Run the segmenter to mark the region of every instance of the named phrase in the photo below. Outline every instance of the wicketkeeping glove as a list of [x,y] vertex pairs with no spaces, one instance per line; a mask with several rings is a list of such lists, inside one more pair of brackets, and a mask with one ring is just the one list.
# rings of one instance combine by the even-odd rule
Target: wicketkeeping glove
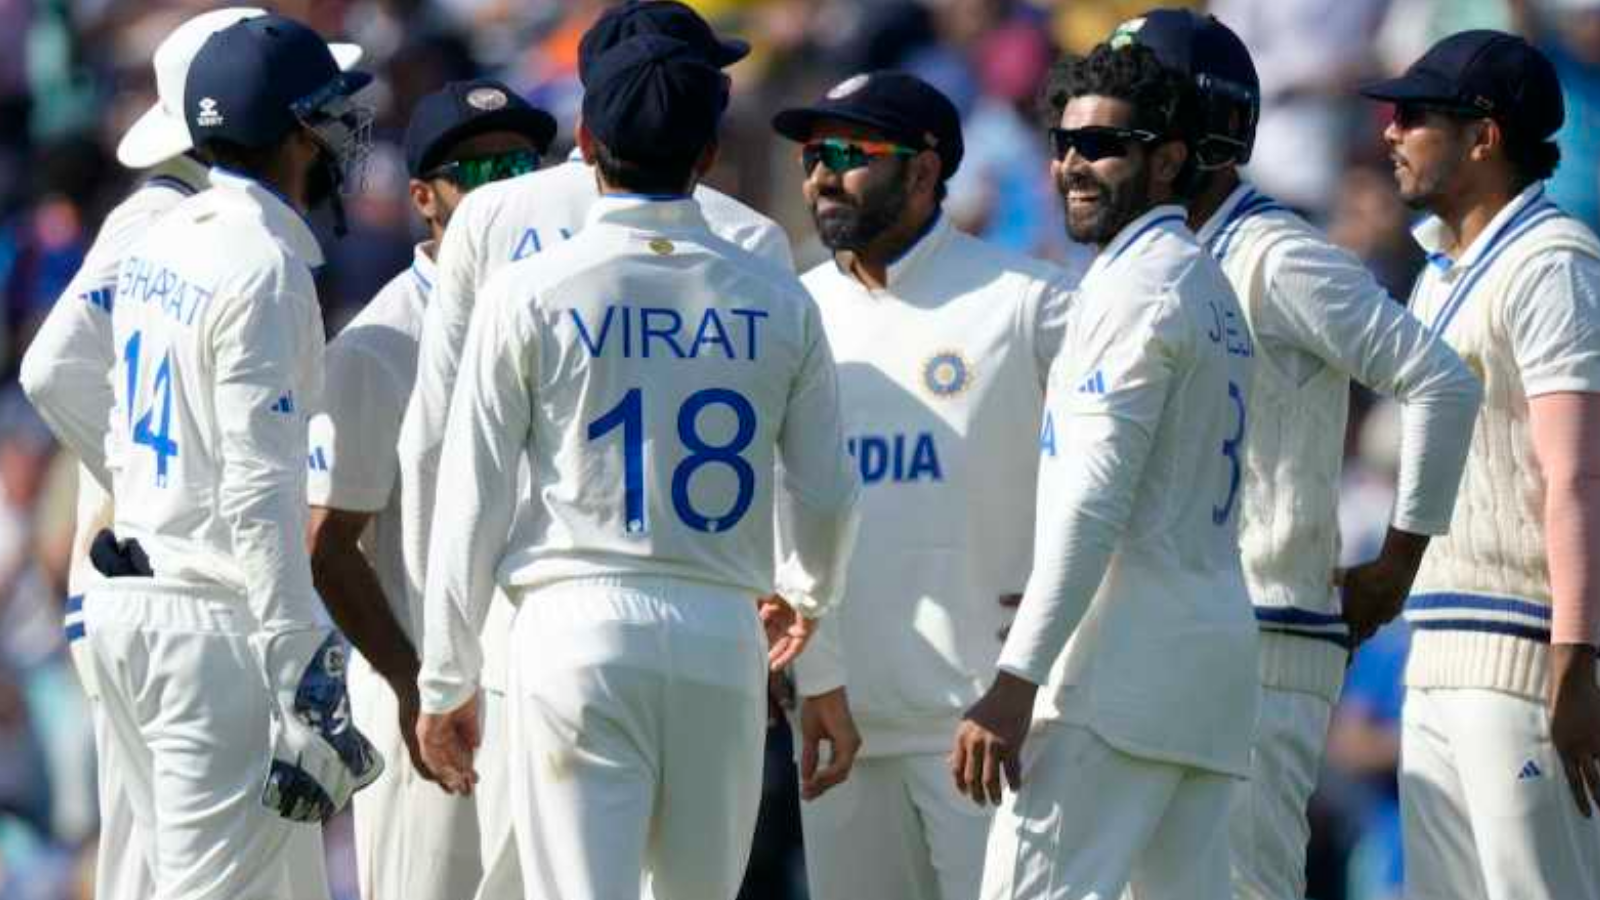
[[351,721],[345,678],[347,653],[338,635],[318,630],[261,635],[259,651],[274,699],[271,727],[271,759],[261,795],[262,803],[283,818],[301,822],[324,822],[345,807],[353,793],[373,782],[383,772],[384,758]]

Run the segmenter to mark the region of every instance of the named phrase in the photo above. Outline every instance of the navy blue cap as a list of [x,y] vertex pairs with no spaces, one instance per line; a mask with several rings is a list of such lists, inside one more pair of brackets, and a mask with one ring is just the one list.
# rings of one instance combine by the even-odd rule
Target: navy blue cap
[[1118,26],[1107,41],[1114,48],[1136,43],[1153,49],[1162,65],[1192,80],[1202,105],[1202,133],[1197,144],[1204,162],[1227,161],[1243,163],[1249,160],[1260,110],[1260,81],[1247,47],[1237,34],[1216,18],[1186,9],[1155,9]]
[[1472,30],[1451,35],[1436,43],[1401,76],[1363,87],[1360,92],[1368,98],[1398,103],[1406,102],[1436,104],[1491,118],[1532,138],[1543,139],[1555,133],[1565,121],[1561,86],[1554,67],[1545,55],[1520,37],[1493,30]]
[[886,138],[915,150],[932,150],[940,156],[942,166],[941,177],[947,180],[955,173],[965,153],[959,113],[949,98],[929,83],[909,73],[894,71],[879,71],[852,76],[829,90],[819,102],[810,106],[782,110],[772,119],[772,126],[781,135],[797,142],[809,141],[818,123],[833,121],[861,125],[879,132]]
[[184,88],[184,113],[191,140],[198,147],[213,139],[224,139],[248,148],[269,147],[330,101],[351,95],[372,81],[369,73],[353,71],[341,72],[327,44],[316,32],[294,20],[270,14],[238,22],[213,34],[200,49],[189,69]]
[[626,2],[607,8],[580,40],[578,65],[580,82],[587,87],[592,81],[592,67],[599,57],[628,38],[643,34],[653,34],[682,40],[701,55],[706,63],[720,69],[743,59],[750,51],[750,45],[742,40],[721,38],[695,10],[677,0],[626,0]]
[[417,178],[440,165],[454,146],[472,137],[491,132],[509,132],[525,136],[540,154],[545,154],[557,130],[557,122],[548,112],[532,106],[502,82],[490,78],[449,82],[442,88],[421,98],[411,115],[404,142],[408,173]]
[[595,60],[583,99],[582,112],[586,128],[619,158],[632,161],[675,159],[698,152],[714,140],[728,96],[728,76],[705,62],[701,54],[686,42],[659,35],[637,35],[618,44]]

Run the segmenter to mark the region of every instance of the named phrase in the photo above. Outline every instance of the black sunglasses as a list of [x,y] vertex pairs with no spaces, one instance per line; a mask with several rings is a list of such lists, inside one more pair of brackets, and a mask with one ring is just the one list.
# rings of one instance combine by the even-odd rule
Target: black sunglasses
[[456,159],[439,166],[423,175],[427,179],[441,179],[449,181],[464,190],[469,191],[484,184],[513,177],[534,171],[539,168],[540,155],[532,150],[520,149],[497,154]]
[[1458,121],[1464,121],[1486,117],[1483,112],[1466,106],[1410,101],[1403,101],[1395,104],[1394,108],[1393,121],[1402,129],[1413,129],[1425,124],[1430,114]]
[[1070,151],[1074,150],[1087,161],[1093,162],[1108,158],[1118,158],[1126,156],[1132,143],[1150,144],[1159,140],[1161,136],[1148,130],[1103,126],[1088,126],[1074,129],[1050,128],[1048,133],[1054,160],[1064,161]]

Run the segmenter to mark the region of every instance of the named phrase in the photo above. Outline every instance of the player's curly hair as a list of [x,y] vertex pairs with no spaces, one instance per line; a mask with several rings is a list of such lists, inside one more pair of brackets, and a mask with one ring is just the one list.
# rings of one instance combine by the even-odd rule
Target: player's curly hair
[[1049,126],[1058,124],[1063,111],[1072,99],[1084,96],[1102,96],[1124,100],[1134,107],[1134,127],[1150,131],[1167,139],[1181,141],[1189,147],[1190,158],[1175,188],[1182,194],[1192,181],[1195,168],[1195,137],[1198,132],[1198,101],[1191,81],[1162,64],[1154,51],[1145,45],[1133,43],[1116,46],[1101,42],[1087,56],[1069,56],[1058,62],[1051,69],[1045,88],[1045,106],[1053,116]]

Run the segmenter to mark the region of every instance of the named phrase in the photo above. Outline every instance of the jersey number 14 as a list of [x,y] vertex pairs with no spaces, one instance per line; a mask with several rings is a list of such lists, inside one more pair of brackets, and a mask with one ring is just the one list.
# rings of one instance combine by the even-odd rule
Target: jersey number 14
[[[149,447],[156,456],[156,487],[167,487],[168,460],[178,454],[178,444],[170,436],[172,413],[172,377],[170,353],[163,354],[151,384],[147,402],[139,393],[142,382],[140,377],[142,332],[136,330],[125,344],[123,355],[127,381],[126,407],[133,443]],[[138,419],[134,419],[136,409],[143,409]]]
[[[671,497],[674,512],[683,523],[695,531],[714,533],[731,529],[744,517],[754,497],[756,476],[754,467],[740,455],[753,441],[756,431],[756,413],[750,401],[738,392],[721,388],[708,388],[687,396],[677,413],[677,434],[688,454],[672,472]],[[642,389],[631,388],[619,403],[589,424],[585,436],[594,442],[620,427],[622,431],[624,474],[624,508],[627,533],[640,535],[648,530],[644,461],[644,414]],[[721,515],[709,516],[694,506],[689,494],[689,481],[701,467],[716,464],[727,466],[734,474],[738,485],[732,506]],[[700,435],[700,414],[710,406],[726,406],[736,417],[735,435],[723,445],[712,445]]]

